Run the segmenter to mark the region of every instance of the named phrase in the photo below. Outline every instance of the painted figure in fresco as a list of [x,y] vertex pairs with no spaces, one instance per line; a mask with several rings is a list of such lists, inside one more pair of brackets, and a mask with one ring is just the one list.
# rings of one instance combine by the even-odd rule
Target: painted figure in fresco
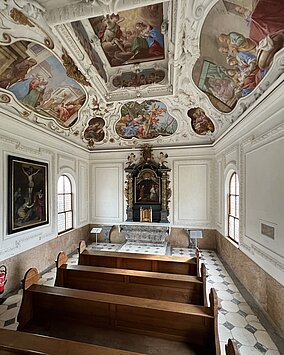
[[211,120],[207,117],[204,111],[200,108],[193,108],[188,111],[188,115],[191,119],[191,124],[193,129],[197,134],[201,135],[205,135],[209,133],[213,133],[215,129],[213,124]]
[[102,34],[101,35],[101,41],[104,42],[108,42],[117,45],[121,51],[125,51],[122,45],[122,39],[121,41],[122,33],[122,32],[118,23],[124,21],[124,18],[120,18],[119,14],[112,14],[110,15],[106,15],[105,19],[104,20],[105,28]]
[[44,92],[47,84],[48,84],[48,82],[39,76],[37,76],[30,81],[29,86],[29,90],[26,96],[23,97],[22,102],[24,104],[31,107],[35,108],[40,105],[40,104],[43,99]]
[[34,182],[33,178],[39,173],[40,169],[35,169],[31,166],[28,168],[22,167],[22,169],[23,173],[27,176],[28,182],[28,203],[31,204],[32,200],[32,195],[34,187]]
[[236,32],[231,32],[228,34],[221,33],[219,36],[219,41],[223,44],[227,45],[228,49],[229,49],[229,53],[234,54],[241,51],[251,52],[255,53],[256,51],[256,43],[252,40],[249,38],[247,38],[241,34]]
[[19,59],[15,61],[1,74],[0,75],[0,87],[3,88],[7,89],[8,88],[16,82],[24,80],[26,75],[31,68],[37,64],[37,61],[33,58],[28,58],[24,59]]
[[136,25],[136,29],[139,34],[135,39],[132,44],[132,52],[134,53],[133,58],[137,58],[138,56],[145,55],[145,51],[150,56],[162,56],[164,53],[164,43],[163,36],[156,26],[154,27],[150,25],[146,25],[146,24],[142,22],[138,22]]
[[105,136],[104,130],[103,129],[104,123],[103,119],[100,118],[95,121],[91,120],[90,124],[89,125],[86,129],[84,133],[85,140],[86,139],[93,139],[96,141],[94,142],[99,142],[103,140]]
[[235,83],[241,91],[243,96],[249,95],[262,79],[266,73],[266,70],[261,70],[258,65],[256,56],[248,52],[241,52],[235,57],[228,57],[227,62],[230,66],[234,68],[233,70],[227,70],[228,75],[231,76]]

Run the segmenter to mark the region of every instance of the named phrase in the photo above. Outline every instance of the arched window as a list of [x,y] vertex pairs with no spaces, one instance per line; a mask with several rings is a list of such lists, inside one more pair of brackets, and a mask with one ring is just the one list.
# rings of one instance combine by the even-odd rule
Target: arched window
[[72,187],[70,179],[65,175],[59,177],[57,189],[57,193],[58,215],[58,233],[62,233],[69,230],[73,228],[73,219],[72,196]]
[[228,208],[228,236],[237,243],[239,243],[239,184],[238,175],[234,172],[231,176],[229,183],[229,187]]

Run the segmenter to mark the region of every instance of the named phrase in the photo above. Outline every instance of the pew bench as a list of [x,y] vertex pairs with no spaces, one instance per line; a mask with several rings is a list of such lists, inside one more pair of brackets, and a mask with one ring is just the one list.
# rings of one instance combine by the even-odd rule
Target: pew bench
[[16,331],[4,329],[0,329],[0,355],[7,355],[21,354],[30,355],[34,354],[57,355],[71,355],[75,354],[90,355],[143,355],[142,353],[132,352],[95,345],[73,341],[55,338],[51,337]]
[[160,255],[122,253],[118,252],[88,251],[84,240],[79,243],[79,260],[78,264],[81,265],[105,267],[136,270],[175,274],[181,274],[186,275],[199,276],[200,260],[199,250],[196,248],[196,257],[180,257]]
[[203,263],[201,267],[201,277],[185,275],[161,273],[145,271],[111,268],[81,265],[67,265],[67,259],[66,253],[62,252],[58,254],[56,262],[57,270],[55,286],[100,292],[120,294],[130,296],[194,304],[207,306],[206,287],[206,268]]
[[[150,354],[165,354],[174,353],[178,343],[180,355],[202,354],[207,355],[220,355],[220,351],[217,322],[218,304],[215,290],[211,290],[210,297],[210,307],[155,300],[128,296],[78,290],[59,287],[51,287],[36,284],[40,277],[36,269],[30,269],[26,274],[24,281],[24,290],[22,303],[18,316],[18,330],[84,341],[100,345],[109,345],[113,341],[116,346],[111,347],[119,347],[129,351],[141,351]],[[165,347],[161,346],[161,341],[166,341]],[[119,335],[116,339],[114,331],[118,331]],[[137,348],[142,338],[141,349]],[[119,345],[119,339],[126,339]],[[103,337],[106,342],[100,343]]]

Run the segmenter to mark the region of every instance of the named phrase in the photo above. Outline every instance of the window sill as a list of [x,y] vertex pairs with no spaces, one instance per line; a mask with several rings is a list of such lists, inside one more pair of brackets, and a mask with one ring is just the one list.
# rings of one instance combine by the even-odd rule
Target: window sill
[[240,245],[239,247],[239,243],[238,243],[228,236],[225,236],[225,239],[231,243],[232,245],[238,249],[239,249]]

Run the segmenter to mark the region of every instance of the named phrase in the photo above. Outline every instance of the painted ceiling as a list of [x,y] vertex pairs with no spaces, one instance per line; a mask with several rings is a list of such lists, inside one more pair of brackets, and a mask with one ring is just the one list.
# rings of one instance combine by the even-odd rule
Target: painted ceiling
[[52,133],[89,150],[104,149],[114,149],[149,143],[156,146],[175,146],[212,144],[233,127],[236,121],[244,118],[251,107],[260,104],[264,96],[271,93],[274,87],[283,81],[284,61],[284,2],[276,0],[192,0],[153,1],[149,0],[2,0],[0,4],[0,112],[7,114],[17,120],[27,121],[45,128],[47,133]]

